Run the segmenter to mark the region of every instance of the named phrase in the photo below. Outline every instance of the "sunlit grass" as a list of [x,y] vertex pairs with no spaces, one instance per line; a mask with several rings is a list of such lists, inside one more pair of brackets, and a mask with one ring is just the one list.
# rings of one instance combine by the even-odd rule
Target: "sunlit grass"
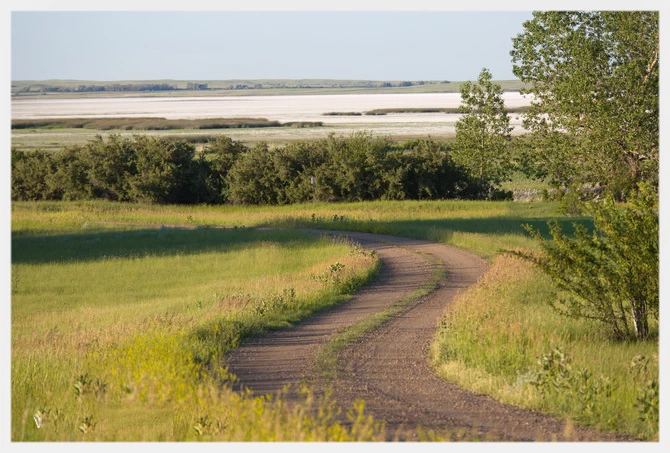
[[546,220],[557,217],[568,230],[572,221],[590,224],[583,218],[567,218],[559,213],[557,203],[527,203],[447,200],[441,201],[382,201],[351,203],[311,203],[287,206],[166,206],[105,202],[18,202],[12,204],[12,230],[14,235],[46,235],[60,233],[77,234],[102,228],[125,228],[150,224],[240,227],[271,226],[304,227],[362,231],[434,240],[466,249],[488,259],[494,257],[499,250],[520,247],[533,248],[534,244],[523,231],[523,224],[530,223],[542,230],[546,230]]
[[[242,395],[233,395],[226,372],[216,370],[223,354],[248,337],[298,321],[314,311],[333,305],[369,278],[376,266],[374,257],[353,251],[347,242],[305,236],[299,232],[208,229],[159,229],[96,231],[70,235],[54,229],[51,236],[16,235],[12,242],[12,439],[18,440],[180,440],[205,436],[236,440],[281,438],[348,439],[379,435],[380,427],[360,436],[341,426],[336,434],[327,434],[327,424],[336,425],[335,420],[316,420],[310,411],[279,406]],[[238,410],[241,416],[226,427],[193,428],[223,400],[235,406],[216,410]],[[336,283],[311,277],[327,273],[334,262],[342,263]],[[242,415],[250,412],[262,419],[257,426],[246,426]],[[123,426],[130,413],[136,419],[131,428]],[[373,429],[367,418],[358,424]],[[220,424],[220,415],[207,415]],[[260,432],[272,424],[272,432]],[[296,429],[297,422],[308,424]]]
[[[305,418],[319,405],[336,411],[335,406],[308,398],[301,410],[234,394],[220,384],[227,374],[212,367],[216,358],[247,336],[286,325],[338,300],[338,294],[309,276],[326,272],[329,265],[338,260],[362,282],[373,264],[361,256],[349,255],[346,245],[308,240],[292,231],[250,231],[248,227],[292,227],[362,231],[426,239],[463,248],[487,259],[492,265],[485,278],[472,290],[464,294],[446,319],[435,348],[436,365],[443,377],[506,402],[551,412],[585,423],[648,440],[658,436],[658,425],[648,415],[642,418],[638,398],[658,375],[658,342],[618,344],[592,325],[556,316],[546,302],[557,294],[550,282],[526,263],[498,255],[500,250],[536,247],[521,228],[526,222],[546,232],[546,220],[556,218],[567,230],[574,220],[591,227],[589,219],[564,217],[556,204],[471,201],[393,201],[260,207],[214,206],[163,206],[95,201],[12,203],[12,277],[13,303],[12,435],[14,439],[102,440],[217,439],[224,440],[373,439],[382,429],[363,416],[356,434],[328,418],[317,420]],[[586,367],[595,386],[607,379],[617,382],[611,396],[581,397],[578,388],[543,394],[529,382],[538,371],[538,359],[557,348],[568,354],[573,375]],[[73,389],[82,372],[108,385],[103,396],[74,397]],[[36,410],[62,411],[53,431],[38,430],[32,420]],[[93,413],[95,428],[84,435],[78,428]],[[649,358],[645,369],[629,365],[635,356]],[[213,374],[202,375],[203,363]],[[233,418],[227,408],[243,415]]]
[[[651,414],[644,416],[638,398],[653,379],[658,379],[658,345],[656,341],[637,343],[619,343],[614,341],[597,325],[560,316],[549,307],[548,301],[558,296],[549,280],[524,262],[508,256],[501,256],[496,259],[487,273],[477,285],[461,296],[445,316],[441,330],[433,346],[435,365],[442,376],[476,392],[491,394],[499,400],[524,407],[544,410],[583,423],[645,439],[658,437],[658,419]],[[557,378],[545,387],[537,387],[532,384],[541,369],[539,359],[557,349],[566,354],[569,374],[574,381]],[[630,365],[642,356],[649,360],[644,370],[642,364]],[[577,377],[586,368],[591,377]]]

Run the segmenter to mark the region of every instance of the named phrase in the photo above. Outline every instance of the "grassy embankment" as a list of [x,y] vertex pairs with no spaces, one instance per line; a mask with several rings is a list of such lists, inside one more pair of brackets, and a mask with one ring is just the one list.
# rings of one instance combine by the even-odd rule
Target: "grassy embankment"
[[[349,243],[307,237],[299,232],[209,229],[132,228],[119,225],[70,228],[52,224],[47,236],[19,221],[13,224],[12,257],[12,437],[13,441],[52,440],[177,440],[200,439],[231,440],[369,440],[378,438],[382,428],[363,415],[361,406],[350,409],[353,425],[345,428],[336,420],[334,402],[317,401],[307,392],[303,404],[290,409],[282,401],[232,392],[226,371],[220,368],[220,357],[245,338],[292,324],[314,312],[339,302],[374,273],[377,261],[368,254],[356,253]],[[48,211],[32,219],[49,225]],[[323,408],[321,413],[311,410],[315,406]],[[72,216],[66,206],[62,215]],[[333,271],[333,263],[344,264]]]
[[[435,367],[446,377],[474,390],[488,393],[504,401],[557,413],[583,423],[645,439],[652,439],[658,436],[657,412],[643,412],[653,406],[653,380],[658,378],[658,342],[623,344],[614,342],[595,325],[556,316],[546,302],[558,294],[550,282],[528,264],[498,254],[505,249],[535,249],[534,245],[522,232],[521,224],[528,223],[546,231],[546,219],[557,218],[567,228],[574,220],[590,226],[589,219],[561,217],[554,203],[472,202],[446,201],[430,202],[408,201],[259,207],[193,207],[126,205],[115,203],[14,203],[13,222],[25,234],[53,235],[57,230],[79,230],[84,223],[93,230],[114,221],[118,224],[181,224],[235,226],[304,226],[363,231],[427,239],[461,247],[487,259],[492,266],[483,280],[471,290],[462,295],[454,310],[448,313],[434,347]],[[541,374],[537,361],[542,358],[561,373],[555,375]],[[544,376],[549,384],[534,386],[531,381]],[[562,360],[559,352],[549,355],[557,348],[566,355]]]

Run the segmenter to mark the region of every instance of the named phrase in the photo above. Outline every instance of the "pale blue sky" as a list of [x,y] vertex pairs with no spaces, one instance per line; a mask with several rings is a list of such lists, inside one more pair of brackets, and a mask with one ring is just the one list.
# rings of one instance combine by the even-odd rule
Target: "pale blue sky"
[[522,30],[522,22],[531,18],[531,12],[446,11],[428,12],[241,12],[225,11],[203,12],[13,12],[11,16],[11,76],[13,80],[67,79],[104,80],[279,78],[317,78],[395,80],[474,80],[483,66],[489,68],[495,79],[513,79],[510,51],[513,37]]

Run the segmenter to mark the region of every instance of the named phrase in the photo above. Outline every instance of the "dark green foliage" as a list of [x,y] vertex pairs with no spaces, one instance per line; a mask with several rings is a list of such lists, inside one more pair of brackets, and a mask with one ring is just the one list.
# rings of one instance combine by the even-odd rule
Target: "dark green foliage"
[[489,186],[470,176],[466,169],[452,162],[448,148],[429,139],[397,144],[386,138],[374,138],[368,133],[357,133],[345,138],[332,136],[312,143],[299,142],[273,149],[261,142],[251,149],[224,136],[206,144],[202,152],[196,155],[194,146],[184,141],[137,135],[127,139],[113,134],[106,140],[99,136],[82,147],[73,147],[51,154],[42,152],[12,153],[13,200],[74,199],[101,199],[156,203],[177,203],[291,204],[312,201],[358,201],[384,199],[413,199],[480,198],[489,195]]
[[51,190],[46,180],[49,175],[55,172],[53,160],[50,154],[39,150],[28,153],[23,153],[12,149],[11,154],[11,163],[12,175],[11,179],[13,200],[46,200],[55,198],[52,194]]
[[193,119],[171,119],[151,117],[135,117],[127,118],[121,117],[119,118],[55,118],[33,119],[20,119],[12,120],[12,129],[31,129],[44,128],[48,129],[63,128],[81,128],[105,131],[110,130],[161,130],[194,129],[204,130],[209,129],[223,129],[269,127],[317,127],[322,126],[323,122],[291,122],[283,123],[262,118],[215,118]]
[[91,186],[88,182],[88,175],[86,162],[81,159],[82,151],[80,148],[69,148],[53,155],[52,159],[54,171],[46,176],[45,180],[51,195],[54,199],[71,200],[87,199],[91,197]]
[[659,141],[659,13],[652,11],[597,11],[593,12],[533,12],[533,19],[524,23],[524,32],[515,37],[511,54],[514,64],[514,74],[530,87],[524,91],[533,95],[534,99],[523,125],[533,132],[541,170],[547,174],[555,186],[601,185],[621,201],[641,180],[658,185]]
[[118,135],[109,135],[106,143],[100,135],[88,142],[80,152],[80,158],[88,169],[88,180],[90,187],[91,198],[102,198],[117,201],[127,201],[132,198],[129,192],[129,180],[128,176],[136,173],[134,141],[127,138],[122,138]]
[[595,229],[592,235],[582,226],[574,223],[575,231],[573,238],[563,234],[558,223],[549,224],[553,241],[544,240],[539,232],[527,227],[539,243],[544,254],[540,256],[519,252],[515,254],[533,262],[552,278],[559,288],[565,292],[565,296],[552,304],[557,311],[570,317],[591,319],[606,324],[616,339],[623,340],[635,339],[642,340],[649,338],[651,333],[650,324],[658,321],[659,305],[659,254],[658,199],[653,189],[648,185],[641,185],[636,193],[631,193],[629,206],[619,210],[610,196],[601,202],[592,202],[586,205],[587,212],[593,217]]
[[156,203],[187,203],[195,201],[191,191],[192,177],[194,173],[194,160],[195,150],[193,146],[181,141],[175,141],[143,136],[136,136],[134,144],[135,150],[135,173],[129,180],[129,194],[134,200]]
[[230,202],[237,204],[277,204],[280,180],[275,170],[275,163],[273,158],[276,151],[271,151],[266,143],[259,143],[241,156],[234,164],[229,174],[229,188],[228,197]]

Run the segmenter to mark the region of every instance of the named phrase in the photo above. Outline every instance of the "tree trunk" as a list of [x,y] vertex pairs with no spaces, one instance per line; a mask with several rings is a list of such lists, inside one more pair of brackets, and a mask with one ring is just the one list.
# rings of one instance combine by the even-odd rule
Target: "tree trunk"
[[647,339],[649,335],[649,331],[647,315],[647,311],[644,306],[638,307],[633,306],[632,311],[634,327],[635,328],[636,338],[639,340],[643,340]]

